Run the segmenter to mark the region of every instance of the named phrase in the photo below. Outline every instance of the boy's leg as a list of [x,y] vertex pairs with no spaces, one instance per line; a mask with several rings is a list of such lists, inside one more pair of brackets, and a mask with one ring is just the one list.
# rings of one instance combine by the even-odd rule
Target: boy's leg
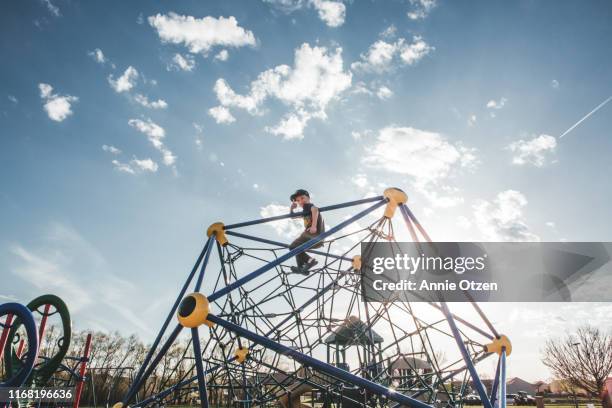
[[[311,238],[307,232],[304,232],[299,236],[291,243],[289,247],[291,250],[296,248],[306,242]],[[300,268],[311,258],[305,251],[296,255],[296,260],[298,268]]]

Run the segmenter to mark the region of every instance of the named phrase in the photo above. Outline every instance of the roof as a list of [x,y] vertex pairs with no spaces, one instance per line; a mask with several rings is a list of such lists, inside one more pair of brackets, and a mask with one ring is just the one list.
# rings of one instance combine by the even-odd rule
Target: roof
[[347,346],[356,345],[362,345],[376,343],[381,343],[385,340],[378,334],[355,316],[351,316],[324,340],[326,344],[335,344]]
[[428,361],[418,358],[414,356],[406,355],[399,355],[395,361],[390,365],[391,370],[400,369],[410,369],[415,370],[422,369],[426,370],[432,368],[432,365]]

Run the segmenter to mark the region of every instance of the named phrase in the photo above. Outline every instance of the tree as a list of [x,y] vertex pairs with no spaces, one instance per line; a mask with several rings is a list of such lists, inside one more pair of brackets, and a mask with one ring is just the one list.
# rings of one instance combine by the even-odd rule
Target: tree
[[551,369],[554,375],[558,378],[566,381],[573,386],[585,390],[591,395],[602,395],[603,388],[607,377],[612,373],[612,334],[607,334],[595,327],[587,326],[581,328],[574,334],[569,335],[562,339],[556,339],[548,341],[543,352],[542,362]]

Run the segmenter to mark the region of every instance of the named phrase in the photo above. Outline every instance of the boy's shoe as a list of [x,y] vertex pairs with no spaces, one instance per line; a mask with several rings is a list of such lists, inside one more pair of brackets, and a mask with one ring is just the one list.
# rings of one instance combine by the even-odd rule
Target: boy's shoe
[[290,269],[292,273],[303,274],[302,269],[301,267],[293,266],[291,266]]

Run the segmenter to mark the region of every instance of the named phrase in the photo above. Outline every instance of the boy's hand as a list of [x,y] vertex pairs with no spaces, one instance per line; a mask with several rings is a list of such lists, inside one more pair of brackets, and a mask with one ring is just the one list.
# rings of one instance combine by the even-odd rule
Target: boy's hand
[[294,201],[291,204],[290,209],[292,210],[296,208],[298,204]]
[[314,225],[309,228],[308,227],[308,232],[312,234],[316,234],[317,230],[316,225],[315,227]]

